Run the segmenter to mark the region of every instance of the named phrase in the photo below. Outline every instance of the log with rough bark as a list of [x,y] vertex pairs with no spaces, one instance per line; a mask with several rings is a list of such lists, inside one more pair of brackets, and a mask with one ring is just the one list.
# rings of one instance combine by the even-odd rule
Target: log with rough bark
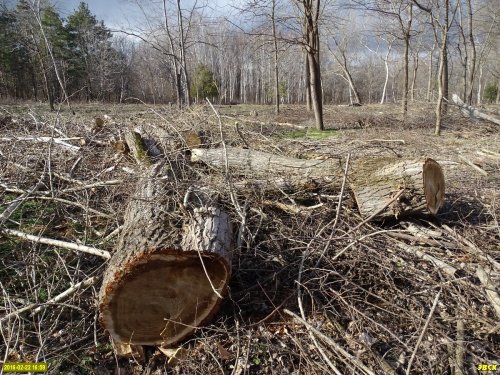
[[[349,176],[350,186],[358,206],[359,210],[363,217],[369,217],[377,213],[378,219],[426,214],[436,214],[444,201],[444,176],[439,163],[431,159],[403,160],[395,158],[362,158],[353,163]],[[226,151],[222,149],[192,149],[191,161],[201,162],[223,170],[228,167],[253,178],[290,179],[290,186],[300,186],[300,178],[304,181],[314,181],[320,186],[325,181],[341,181],[343,177],[343,169],[337,160],[313,160],[299,159],[276,155],[265,152],[227,146]],[[397,200],[387,205],[402,189],[404,190]]]
[[466,104],[462,101],[458,95],[454,94],[453,94],[452,98],[454,103],[461,109],[462,113],[463,113],[469,117],[474,118],[478,118],[492,122],[498,125],[500,125],[500,119],[492,115],[487,114],[482,112],[475,108]]
[[[229,216],[218,206],[213,194],[202,188],[191,187],[184,191],[174,177],[171,162],[158,162],[148,167],[150,161],[143,151],[134,151],[141,165],[148,171],[146,177],[141,177],[124,214],[124,225],[105,273],[99,296],[99,307],[102,324],[112,337],[118,354],[126,354],[135,351],[130,349],[145,345],[158,345],[168,347],[182,340],[210,318],[217,310],[230,278],[233,233]],[[126,138],[136,146],[144,148],[137,133]]]
[[444,177],[440,164],[431,159],[424,160],[403,160],[391,158],[376,158],[372,159],[361,159],[354,163],[352,169],[351,185],[360,213],[365,217],[369,217],[383,208],[399,191],[404,190],[400,196],[378,214],[379,218],[391,217],[400,218],[408,216],[423,215],[430,213],[435,216],[444,201],[445,185]]

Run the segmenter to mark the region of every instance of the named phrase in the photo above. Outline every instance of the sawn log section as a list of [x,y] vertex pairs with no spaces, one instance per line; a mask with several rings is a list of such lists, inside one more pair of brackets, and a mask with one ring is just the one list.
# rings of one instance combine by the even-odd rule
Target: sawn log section
[[[360,212],[365,217],[369,217],[378,212],[378,218],[398,217],[420,214],[435,214],[442,205],[444,200],[444,175],[438,163],[431,159],[423,159],[405,160],[394,158],[361,158],[351,164],[348,180]],[[319,181],[316,185],[321,186],[322,182],[342,181],[343,169],[339,162],[333,159],[321,160],[312,160],[292,158],[254,150],[231,147],[225,149],[206,149],[200,148],[192,149],[191,161],[201,162],[220,169],[226,169],[226,164],[230,169],[248,177],[273,179],[280,178],[289,178],[291,186],[300,186],[299,179],[304,186]],[[388,205],[386,204],[402,190],[404,190],[397,200]],[[424,182],[424,175],[428,176]]]
[[[159,162],[151,166],[147,176],[140,179],[124,215],[123,229],[106,271],[99,297],[99,307],[102,324],[112,336],[117,354],[127,354],[128,348],[143,345],[157,345],[170,346],[185,338],[216,312],[230,278],[233,235],[229,216],[220,208],[210,192],[203,189],[177,183],[171,173],[172,163]],[[185,191],[179,191],[184,186]]]

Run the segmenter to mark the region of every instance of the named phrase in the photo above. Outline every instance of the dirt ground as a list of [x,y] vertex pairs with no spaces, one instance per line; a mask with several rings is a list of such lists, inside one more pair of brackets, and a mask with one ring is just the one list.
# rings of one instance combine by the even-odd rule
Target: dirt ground
[[[0,216],[0,328],[0,360],[11,362],[49,362],[49,374],[405,374],[421,374],[478,373],[478,366],[500,366],[500,305],[495,305],[500,282],[500,201],[500,132],[497,125],[466,118],[452,106],[444,119],[441,137],[434,135],[434,107],[426,103],[411,103],[408,118],[403,118],[397,105],[325,106],[326,133],[314,132],[312,116],[303,105],[283,105],[281,115],[274,115],[274,106],[215,106],[222,122],[207,104],[181,112],[169,106],[74,104],[75,116],[65,107],[55,114],[38,104],[0,105]],[[102,257],[35,241],[41,237],[94,247],[112,253],[127,202],[140,175],[136,162],[119,148],[125,132],[137,127],[158,138],[164,153],[188,152],[183,135],[193,131],[203,135],[204,147],[221,147],[221,132],[226,144],[300,158],[335,159],[343,166],[349,154],[352,161],[365,157],[432,158],[442,165],[446,183],[446,202],[437,216],[399,220],[363,222],[348,191],[339,199],[341,181],[302,192],[251,191],[237,193],[238,204],[248,208],[241,248],[236,249],[229,291],[214,319],[183,343],[175,354],[148,347],[144,358],[115,358],[110,338],[99,324],[96,301],[106,263]],[[240,229],[242,220],[228,194],[224,173],[199,164],[188,165],[194,179],[181,186],[204,182],[220,192],[220,200]],[[269,201],[314,208],[295,213],[270,205]],[[64,298],[53,299],[81,281],[87,284]],[[35,239],[20,238],[15,231],[33,235]],[[487,108],[495,114],[500,108]]]

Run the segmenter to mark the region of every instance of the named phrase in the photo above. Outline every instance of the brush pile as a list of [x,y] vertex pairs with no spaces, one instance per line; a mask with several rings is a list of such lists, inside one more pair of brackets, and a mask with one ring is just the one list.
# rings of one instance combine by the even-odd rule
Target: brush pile
[[[0,107],[0,323],[2,334],[0,349],[5,362],[49,362],[49,373],[98,374],[158,374],[224,373],[229,374],[476,374],[479,365],[500,366],[500,240],[498,191],[500,156],[494,148],[496,139],[479,128],[465,138],[452,131],[430,147],[421,127],[393,134],[390,129],[350,129],[326,139],[288,138],[296,129],[261,115],[258,122],[203,105],[183,112],[168,108],[129,105],[112,107],[105,111],[96,106],[76,108],[77,115],[44,112],[35,106]],[[414,202],[408,193],[414,186],[405,174],[377,208],[363,210],[357,188],[363,179],[355,173],[369,160],[420,160],[437,159],[446,181],[446,197],[430,208],[429,201],[440,197],[440,191],[422,191]],[[243,168],[230,162],[232,150],[298,161],[310,169],[304,174],[285,168]],[[157,273],[141,279],[126,266],[143,267],[151,259],[168,279],[154,283]],[[188,237],[207,232],[208,228],[217,228],[199,248]],[[159,329],[148,322],[170,313],[158,337],[148,334]],[[141,246],[143,250],[118,260],[121,250]],[[220,162],[210,162],[205,156],[216,149]],[[189,270],[188,283],[175,284],[184,273],[178,270]],[[167,283],[167,299],[153,292]],[[174,300],[186,303],[166,311],[164,307]],[[133,338],[136,324],[149,333]],[[456,151],[478,168],[487,176],[459,159]],[[131,296],[143,293],[143,300],[136,304]],[[125,296],[126,303],[113,302],[116,295]],[[153,310],[140,310],[151,299]],[[177,298],[182,293],[202,299]],[[182,247],[192,253],[180,256]],[[375,137],[384,131],[386,139]]]

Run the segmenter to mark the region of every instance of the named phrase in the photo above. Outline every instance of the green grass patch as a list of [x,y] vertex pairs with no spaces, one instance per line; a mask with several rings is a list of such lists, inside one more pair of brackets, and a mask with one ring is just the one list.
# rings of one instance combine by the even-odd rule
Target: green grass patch
[[337,136],[338,131],[333,129],[329,129],[321,131],[316,129],[299,129],[301,130],[296,130],[288,132],[278,134],[277,137],[281,139],[300,139],[321,140],[331,138]]

